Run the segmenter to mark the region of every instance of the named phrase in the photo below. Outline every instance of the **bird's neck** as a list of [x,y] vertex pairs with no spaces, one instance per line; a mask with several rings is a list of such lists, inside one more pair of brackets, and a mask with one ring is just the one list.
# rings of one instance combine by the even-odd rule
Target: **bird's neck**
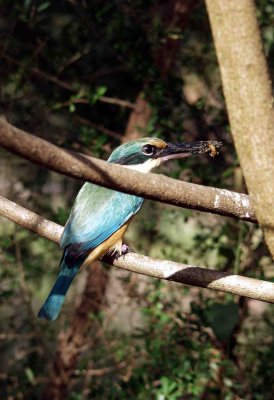
[[154,168],[158,167],[160,164],[160,159],[149,159],[143,163],[131,165],[123,165],[124,167],[140,172],[144,173],[148,173]]

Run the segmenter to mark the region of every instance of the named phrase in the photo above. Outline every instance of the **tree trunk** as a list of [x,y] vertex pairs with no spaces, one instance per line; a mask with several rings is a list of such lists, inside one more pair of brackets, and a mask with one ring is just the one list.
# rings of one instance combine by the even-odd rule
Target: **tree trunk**
[[[189,15],[193,8],[197,6],[197,3],[190,0],[170,0],[169,2],[156,4],[152,7],[151,12],[152,15],[159,15],[163,21],[166,30],[171,32],[178,28],[183,29],[187,22]],[[137,96],[135,103],[135,110],[133,110],[129,118],[123,139],[124,142],[142,137],[152,114],[152,110],[149,103],[145,97],[142,90]],[[163,80],[167,79],[168,74],[176,58],[177,52],[181,44],[179,38],[174,35],[169,35],[164,40],[155,51],[154,57],[154,61]]]
[[249,193],[254,197],[256,214],[265,236],[266,242],[273,257],[274,257],[274,121],[273,99],[271,92],[271,85],[256,16],[256,8],[253,0],[244,0],[237,2],[218,0],[206,0],[207,7],[222,77],[223,88],[227,106],[232,133],[239,158]]
[[79,356],[89,329],[94,322],[89,317],[89,313],[97,314],[101,308],[108,281],[108,273],[103,267],[100,262],[94,262],[88,273],[86,284],[80,305],[75,311],[70,328],[66,331],[59,334],[58,346],[50,374],[49,381],[43,395],[43,400],[63,400],[67,398],[67,393],[71,382],[71,378],[77,364]]
[[135,101],[135,109],[131,113],[127,123],[126,129],[122,141],[125,142],[132,140],[135,140],[143,136],[143,132],[144,132],[151,116],[152,111],[150,106],[148,102],[145,98],[143,92],[140,92],[137,97]]

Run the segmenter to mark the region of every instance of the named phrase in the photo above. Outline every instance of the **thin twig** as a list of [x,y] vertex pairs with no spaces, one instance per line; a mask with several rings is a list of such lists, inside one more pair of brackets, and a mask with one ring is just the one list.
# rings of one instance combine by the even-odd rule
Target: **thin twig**
[[130,108],[131,109],[135,109],[136,107],[137,106],[133,103],[129,101],[116,98],[106,96],[102,96],[97,100],[99,101],[110,104],[118,105],[122,107]]
[[95,129],[100,132],[116,139],[120,141],[122,140],[122,134],[119,133],[104,127],[104,126],[101,125],[87,119],[78,115],[75,115],[74,118],[77,122]]
[[[43,71],[36,67],[31,67],[30,72],[42,78],[43,79],[55,84],[61,88],[73,93],[77,93],[76,89],[74,88],[72,84],[62,80],[53,75]],[[136,108],[135,104],[129,101],[113,97],[103,96],[98,98],[98,101],[115,105],[132,109]],[[21,63],[12,57],[6,54],[3,54],[3,58],[10,62],[19,66],[21,66]],[[85,103],[88,103],[88,100],[83,99]],[[81,101],[74,101],[79,103]],[[76,58],[77,59],[80,57]],[[71,60],[74,61],[76,60]]]

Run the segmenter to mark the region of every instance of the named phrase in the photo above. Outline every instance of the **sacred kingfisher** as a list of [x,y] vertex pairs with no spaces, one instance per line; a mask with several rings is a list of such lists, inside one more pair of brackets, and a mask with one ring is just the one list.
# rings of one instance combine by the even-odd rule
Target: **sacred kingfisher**
[[[57,280],[45,302],[39,312],[38,316],[54,321],[58,316],[66,294],[72,281],[80,269],[85,266],[89,266],[93,261],[99,259],[106,253],[113,253],[122,254],[122,239],[129,224],[142,205],[144,198],[101,187],[91,183],[85,183],[78,194],[63,232],[61,239],[60,247],[64,250],[60,265],[60,271]],[[106,162],[118,164],[141,172],[147,173],[167,160],[181,158],[196,154],[209,152],[212,156],[216,153],[216,148],[220,147],[220,142],[210,141],[202,141],[178,144],[172,144],[158,138],[142,138],[119,145],[112,153]]]

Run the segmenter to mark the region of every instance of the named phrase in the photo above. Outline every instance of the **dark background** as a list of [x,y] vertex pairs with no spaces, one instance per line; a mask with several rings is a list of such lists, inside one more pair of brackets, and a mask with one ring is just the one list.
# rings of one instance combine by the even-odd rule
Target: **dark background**
[[[0,5],[0,114],[13,124],[63,147],[106,159],[111,151],[123,141],[140,136],[157,136],[173,142],[188,140],[221,140],[225,144],[217,158],[199,157],[166,164],[160,172],[176,178],[242,192],[246,190],[230,133],[217,62],[204,2],[178,1],[13,1],[1,0]],[[274,351],[273,336],[274,317],[270,305],[225,294],[158,281],[104,266],[100,268],[107,277],[95,311],[91,308],[77,324],[76,332],[81,332],[81,324],[87,328],[77,347],[76,356],[70,366],[66,388],[59,388],[64,397],[72,400],[99,399],[175,400],[180,399],[244,399],[269,400],[273,398]],[[53,323],[37,320],[36,314],[56,277],[61,253],[57,246],[1,218],[0,231],[1,314],[0,323],[0,397],[10,399],[41,399],[60,372],[59,368],[53,371],[57,347],[64,355],[69,353],[69,339],[61,346],[62,334],[68,336],[83,298],[88,272],[84,271],[78,276],[67,297],[61,316]],[[127,233],[127,242],[132,249],[144,254],[269,280],[274,280],[274,268],[259,228],[249,223],[147,201]],[[39,168],[0,149],[0,193],[5,196],[49,219],[64,225],[81,182]],[[259,21],[270,71],[273,75],[274,31],[274,2],[257,1]],[[132,124],[140,127],[133,131]]]

